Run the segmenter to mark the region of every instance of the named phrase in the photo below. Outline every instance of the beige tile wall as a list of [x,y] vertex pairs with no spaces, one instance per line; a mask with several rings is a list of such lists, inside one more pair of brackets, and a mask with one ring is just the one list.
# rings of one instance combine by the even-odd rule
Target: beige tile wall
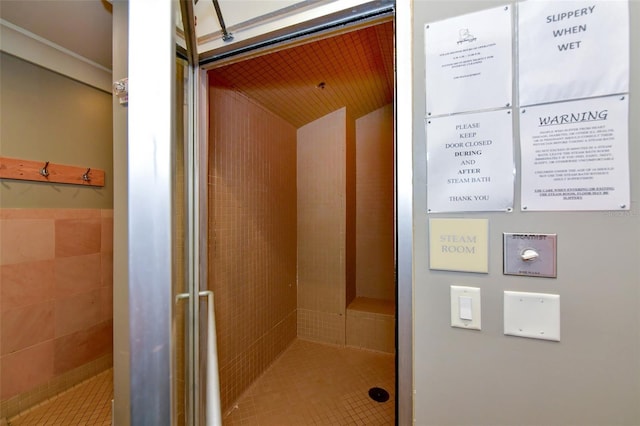
[[18,399],[52,383],[58,383],[60,377],[91,362],[112,354],[112,315],[113,209],[1,209],[0,214],[0,397],[3,402]]
[[296,335],[296,131],[294,127],[243,95],[230,89],[210,73],[210,138],[209,179],[210,201],[209,284],[215,294],[216,321],[222,406],[225,411],[241,394],[290,343]]
[[345,345],[345,319],[347,284],[347,260],[350,254],[347,250],[347,238],[354,235],[347,230],[347,207],[354,192],[347,193],[347,182],[354,183],[352,179],[347,179],[347,153],[354,154],[348,148],[348,117],[346,108],[342,108],[298,129],[298,178],[298,336],[307,339]]
[[356,280],[357,296],[391,301],[395,301],[394,262],[394,203],[393,184],[394,180],[393,121],[393,110],[390,104],[356,120],[357,183],[356,256]]
[[356,296],[357,292],[357,256],[356,252],[357,248],[357,169],[357,148],[356,121],[352,118],[347,109],[345,142],[346,144],[345,184],[346,208],[346,236],[345,247],[346,253],[345,302],[347,307]]
[[[393,301],[393,134],[386,132],[392,121],[391,108],[384,108],[355,122],[343,108],[297,130],[250,99],[227,86],[211,72],[210,77],[210,207],[210,284],[215,292],[222,405],[226,410],[264,369],[297,335],[306,339],[342,345],[346,345],[347,319],[346,307],[360,291],[357,287],[358,243],[384,245],[390,240],[391,246],[369,251],[368,263],[381,261],[383,274],[369,286],[387,285],[387,289],[377,292]],[[367,340],[381,334],[381,343],[372,345],[378,350],[393,351],[393,315],[380,327],[371,327]],[[358,209],[374,210],[390,208],[381,215],[371,211],[365,211],[364,228],[356,227],[361,215]],[[356,164],[372,158],[374,163],[364,167],[370,173],[358,174]],[[372,179],[375,183],[361,185],[357,179]],[[385,235],[375,240],[365,238],[381,232]],[[382,176],[376,176],[376,167],[383,167]],[[383,196],[374,196],[385,185]],[[369,192],[362,197],[356,193],[361,190]],[[391,281],[384,278],[390,271]],[[357,135],[357,127],[364,135]],[[391,218],[388,225],[383,218]]]

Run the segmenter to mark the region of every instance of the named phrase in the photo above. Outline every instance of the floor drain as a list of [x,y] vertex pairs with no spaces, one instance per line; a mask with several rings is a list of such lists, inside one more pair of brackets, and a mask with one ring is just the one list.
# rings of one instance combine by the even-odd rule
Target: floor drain
[[381,388],[377,387],[372,387],[374,388],[369,389],[369,395],[372,400],[379,402],[386,402],[389,398],[389,393],[385,390]]

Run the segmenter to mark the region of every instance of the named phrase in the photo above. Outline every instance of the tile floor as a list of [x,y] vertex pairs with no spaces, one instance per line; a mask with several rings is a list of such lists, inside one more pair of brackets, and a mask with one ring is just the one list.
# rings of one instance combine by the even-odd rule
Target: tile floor
[[[331,426],[350,425],[384,426],[394,424],[395,371],[394,364],[394,355],[346,347],[328,345],[296,339],[289,347],[245,393],[230,411],[222,415],[224,426],[248,425],[252,426],[323,425]],[[76,426],[111,425],[111,401],[113,397],[113,370],[110,369],[39,405],[9,420],[9,426],[38,426],[53,425]],[[367,393],[371,387],[381,387],[389,392],[389,400],[381,403],[373,401]]]
[[76,426],[111,426],[111,402],[113,398],[113,370],[109,369],[77,385],[65,392],[38,405],[8,420],[9,426],[46,426],[53,425]]
[[[336,426],[341,425],[364,425],[371,426],[394,425],[395,371],[394,355],[345,347],[332,346],[296,339],[292,344],[245,393],[229,412],[223,414],[224,426],[247,425],[255,426],[316,425]],[[370,399],[368,392],[371,387],[382,387],[390,393],[388,402],[380,403]]]

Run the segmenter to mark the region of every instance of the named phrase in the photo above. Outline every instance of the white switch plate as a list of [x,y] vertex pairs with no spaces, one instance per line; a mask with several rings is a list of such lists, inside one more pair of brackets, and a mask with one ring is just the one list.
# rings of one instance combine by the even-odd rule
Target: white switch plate
[[[451,286],[450,294],[451,302],[451,326],[469,329],[481,330],[481,295],[480,288],[460,286]],[[471,320],[461,318],[460,299],[462,297],[471,299]],[[467,317],[469,314],[468,309],[464,309],[463,316]]]
[[504,291],[504,334],[523,337],[556,341],[560,341],[560,296],[553,294],[535,293]]

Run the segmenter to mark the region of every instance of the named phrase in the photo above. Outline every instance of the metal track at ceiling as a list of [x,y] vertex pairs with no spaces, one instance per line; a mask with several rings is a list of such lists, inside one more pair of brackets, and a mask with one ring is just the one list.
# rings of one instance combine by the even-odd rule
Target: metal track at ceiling
[[205,66],[226,59],[278,45],[283,45],[310,36],[332,31],[352,25],[380,19],[384,17],[391,16],[395,13],[395,2],[391,0],[381,0],[364,4],[285,28],[265,34],[259,37],[240,41],[206,52],[199,54],[199,66]]

